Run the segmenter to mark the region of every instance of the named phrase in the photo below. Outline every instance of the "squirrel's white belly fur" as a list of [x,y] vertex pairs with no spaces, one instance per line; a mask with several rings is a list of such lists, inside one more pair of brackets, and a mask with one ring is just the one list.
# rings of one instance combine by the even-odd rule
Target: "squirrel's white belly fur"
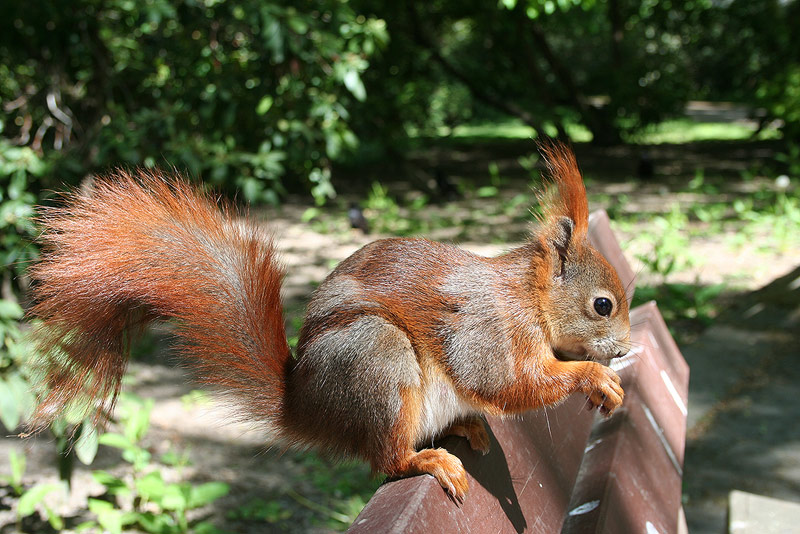
[[442,431],[449,427],[451,423],[460,418],[474,414],[478,412],[474,407],[459,396],[452,384],[446,377],[436,374],[428,379],[423,387],[423,394],[419,432],[420,443],[429,442],[439,435]]

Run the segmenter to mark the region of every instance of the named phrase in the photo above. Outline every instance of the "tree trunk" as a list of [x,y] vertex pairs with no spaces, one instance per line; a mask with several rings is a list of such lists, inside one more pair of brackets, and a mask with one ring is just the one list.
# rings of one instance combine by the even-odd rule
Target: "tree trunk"
[[604,120],[602,116],[596,109],[589,105],[585,96],[575,82],[569,70],[551,48],[541,25],[534,20],[530,20],[531,34],[535,43],[550,67],[553,73],[565,90],[569,101],[580,114],[585,124],[593,134],[593,142],[600,145],[608,145],[620,143],[619,131],[608,121]]
[[[555,101],[550,92],[543,74],[536,60],[536,55],[527,36],[525,29],[525,21],[527,21],[527,16],[521,11],[520,7],[522,4],[518,2],[514,10],[515,20],[515,24],[519,39],[523,44],[523,56],[533,82],[536,86],[539,94],[542,100],[547,107],[554,110],[556,105]],[[553,119],[557,132],[558,137],[565,140],[570,139],[560,118],[554,113]]]
[[486,104],[521,120],[541,135],[545,135],[544,127],[540,120],[513,102],[499,96],[471,78],[461,71],[457,67],[441,54],[440,50],[426,32],[416,10],[414,0],[408,0],[406,5],[413,29],[414,38],[417,44],[429,52],[434,60],[439,64],[446,73],[460,82],[468,89],[473,96]]

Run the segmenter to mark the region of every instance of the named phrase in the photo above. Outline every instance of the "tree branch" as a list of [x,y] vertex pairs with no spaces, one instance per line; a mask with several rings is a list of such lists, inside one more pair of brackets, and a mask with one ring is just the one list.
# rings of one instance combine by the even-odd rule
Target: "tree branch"
[[432,57],[442,68],[446,73],[464,85],[472,95],[486,104],[507,114],[518,118],[541,135],[546,134],[543,125],[536,117],[513,102],[508,101],[488,90],[461,71],[457,67],[441,54],[439,49],[425,31],[416,10],[414,0],[408,0],[406,5],[412,25],[414,37],[417,44],[428,51]]

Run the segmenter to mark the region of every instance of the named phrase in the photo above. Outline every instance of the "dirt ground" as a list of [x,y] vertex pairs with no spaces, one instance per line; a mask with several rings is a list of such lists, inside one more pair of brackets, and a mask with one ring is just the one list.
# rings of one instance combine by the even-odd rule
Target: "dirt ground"
[[[800,404],[796,402],[800,373],[796,364],[800,342],[800,248],[767,252],[753,240],[732,248],[727,235],[716,235],[690,240],[688,253],[703,260],[669,276],[666,281],[707,285],[723,282],[729,284],[728,306],[711,327],[691,337],[681,348],[692,369],[684,499],[691,532],[723,532],[727,492],[735,488],[800,502]],[[331,491],[345,500],[348,489],[333,489],[332,477],[352,478],[361,493],[376,485],[363,466],[334,467],[324,460],[269,447],[269,436],[255,425],[237,422],[223,402],[213,396],[189,402],[181,398],[195,389],[181,371],[160,355],[168,350],[156,335],[153,357],[132,363],[127,389],[156,400],[146,445],[157,455],[171,449],[187,451],[192,463],[181,469],[165,468],[164,478],[182,476],[197,483],[215,479],[230,483],[231,493],[201,511],[227,532],[327,532],[337,527],[320,508],[331,508]],[[655,148],[656,176],[651,182],[630,183],[638,153],[631,149],[601,150],[579,146],[578,158],[590,181],[592,208],[606,208],[613,212],[664,211],[674,202],[685,203],[693,201],[682,192],[697,168],[731,177],[727,190],[741,195],[765,182],[743,182],[736,177],[756,160],[771,156],[769,145],[720,145]],[[363,197],[355,187],[343,184],[343,195],[322,217],[328,229],[302,220],[308,205],[298,199],[260,213],[274,232],[288,270],[283,292],[291,331],[310,293],[337,262],[379,236],[346,229],[346,205]],[[497,198],[468,198],[430,206],[429,211],[447,213],[455,219],[517,194],[530,194],[527,178],[516,162],[518,157],[531,151],[525,146],[495,147],[463,154],[458,150],[420,152],[412,164],[423,176],[417,180],[392,182],[391,171],[380,167],[367,171],[377,179],[387,180],[399,194],[413,189],[430,177],[430,168],[442,168],[456,179],[471,180],[486,175],[487,161],[494,161],[507,177]],[[490,256],[518,244],[525,234],[527,206],[521,205],[517,214],[492,215],[492,220],[468,228],[436,227],[427,237],[457,241],[462,247]],[[46,435],[34,439],[0,438],[0,476],[10,472],[6,459],[9,449],[24,450],[29,461],[25,484],[56,479],[53,444]],[[103,489],[80,463],[76,469],[71,500],[54,502],[73,526],[85,518],[74,516],[77,503]],[[637,251],[627,247],[643,229],[635,225],[616,230],[642,285],[664,281],[645,273]],[[289,516],[245,518],[230,515],[248,503],[278,502]],[[8,487],[0,486],[0,534],[18,531]],[[125,469],[117,451],[101,447],[95,466],[121,471]],[[48,527],[39,520],[22,524],[28,532],[45,532]]]

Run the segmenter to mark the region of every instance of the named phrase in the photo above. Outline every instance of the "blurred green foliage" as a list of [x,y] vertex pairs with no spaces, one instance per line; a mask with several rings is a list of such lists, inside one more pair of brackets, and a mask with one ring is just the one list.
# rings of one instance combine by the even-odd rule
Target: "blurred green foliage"
[[800,5],[797,1],[755,0],[716,2],[709,0],[644,1],[614,0],[502,0],[495,2],[438,0],[411,4],[362,0],[359,8],[386,20],[391,40],[380,59],[363,75],[370,98],[360,106],[371,123],[356,130],[371,132],[370,142],[388,144],[382,138],[392,132],[396,140],[411,135],[442,135],[476,121],[513,117],[537,131],[607,144],[628,138],[642,128],[681,115],[689,99],[728,100],[751,107],[753,116],[765,125],[777,119],[786,133],[796,135],[800,110],[798,70],[800,47],[795,36],[800,28]]
[[321,200],[331,195],[330,162],[357,143],[349,122],[351,102],[367,98],[361,76],[373,56],[389,39],[383,20],[357,14],[347,3],[336,0],[308,3],[297,8],[290,2],[191,0],[109,1],[78,0],[67,5],[58,1],[4,2],[0,8],[0,53],[5,58],[0,68],[0,96],[5,110],[4,133],[14,144],[27,146],[59,164],[53,171],[58,181],[73,181],[83,175],[117,165],[176,166],[210,182],[238,188],[249,201],[275,201],[290,177],[309,180],[313,194]]
[[29,371],[23,364],[30,356],[30,348],[24,337],[20,323],[25,312],[19,302],[23,298],[21,288],[26,283],[25,273],[28,263],[36,257],[36,250],[31,243],[34,233],[34,226],[31,217],[36,196],[31,190],[33,184],[46,171],[46,165],[38,155],[29,147],[12,146],[6,139],[0,139],[0,259],[0,355],[0,422],[8,432],[13,432],[32,412],[34,405],[34,396],[29,385]]
[[0,7],[0,100],[2,104],[0,159],[11,148],[27,147],[43,163],[31,191],[73,182],[113,166],[175,166],[220,187],[240,191],[245,200],[278,202],[285,190],[309,191],[319,204],[334,195],[330,171],[336,161],[360,161],[366,157],[396,157],[410,138],[451,133],[470,124],[514,118],[535,131],[613,144],[648,126],[681,113],[687,99],[731,100],[748,106],[763,125],[777,119],[785,133],[797,135],[800,116],[800,45],[794,37],[800,29],[800,4],[795,0],[736,0],[720,3],[709,0],[642,1],[618,0],[503,0],[499,2],[441,0],[408,3],[379,0],[316,0],[311,2],[196,0],[76,0],[67,6],[52,0],[4,3]]
[[105,487],[105,499],[88,498],[88,510],[96,516],[97,520],[81,524],[84,529],[100,527],[105,531],[117,534],[123,531],[134,530],[155,534],[177,534],[218,532],[211,524],[204,520],[190,520],[186,512],[202,507],[226,495],[230,489],[227,483],[213,481],[197,485],[186,481],[168,482],[162,474],[161,466],[153,460],[151,452],[142,444],[149,429],[153,400],[144,400],[129,394],[121,396],[119,407],[116,412],[119,418],[120,432],[108,432],[99,437],[99,443],[120,450],[122,457],[130,466],[130,473],[126,476],[118,477],[106,471],[96,470],[92,472],[93,478]]
[[[119,432],[107,432],[99,437],[94,430],[86,432],[86,425],[80,438],[72,442],[79,456],[86,456],[85,463],[92,463],[99,444],[118,449],[125,464],[121,473],[118,467],[114,473],[99,469],[92,470],[92,477],[103,489],[101,495],[86,497],[76,505],[75,516],[61,517],[62,506],[52,506],[67,501],[69,486],[64,482],[46,482],[28,486],[24,482],[26,456],[12,449],[9,454],[11,475],[0,479],[8,484],[16,498],[17,532],[36,532],[42,529],[34,520],[26,525],[24,519],[39,513],[55,531],[62,531],[69,520],[71,532],[103,531],[115,534],[131,531],[159,534],[207,534],[219,532],[207,519],[191,517],[191,512],[212,503],[229,492],[229,485],[223,482],[214,481],[197,484],[184,480],[182,470],[186,460],[173,461],[180,456],[171,449],[157,462],[143,443],[150,425],[153,400],[145,401],[131,394],[122,394],[117,412]],[[175,466],[178,473],[169,473],[166,480],[162,472],[165,466]],[[76,518],[94,517],[75,525]],[[48,497],[54,492],[59,493],[54,500]]]

